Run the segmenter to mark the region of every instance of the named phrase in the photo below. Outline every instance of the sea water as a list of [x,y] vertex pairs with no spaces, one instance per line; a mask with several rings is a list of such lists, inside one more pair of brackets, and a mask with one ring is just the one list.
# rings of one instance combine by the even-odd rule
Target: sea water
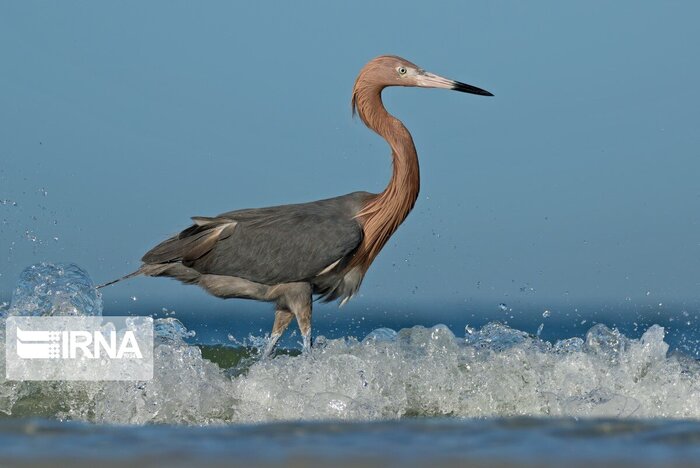
[[[496,321],[476,327],[465,324],[460,331],[442,324],[396,329],[381,327],[357,337],[318,338],[311,354],[282,349],[273,359],[261,359],[258,353],[265,338],[252,336],[245,343],[217,342],[202,344],[177,317],[156,318],[154,379],[140,382],[13,382],[0,375],[0,462],[38,462],[51,460],[158,462],[181,463],[202,457],[214,464],[232,459],[272,463],[278,462],[398,464],[431,462],[450,463],[553,464],[583,460],[629,463],[700,463],[700,361],[679,346],[669,347],[664,326],[650,325],[634,338],[600,322],[578,336],[561,336],[551,341]],[[24,271],[0,322],[10,315],[100,315],[103,301],[86,272],[75,265],[37,264]],[[4,332],[0,338],[0,362],[4,363]],[[685,337],[685,350],[693,338]]]

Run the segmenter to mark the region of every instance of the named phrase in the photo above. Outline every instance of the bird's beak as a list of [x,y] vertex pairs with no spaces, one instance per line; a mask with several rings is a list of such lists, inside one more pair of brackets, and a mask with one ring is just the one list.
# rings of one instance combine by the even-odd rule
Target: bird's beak
[[452,80],[427,72],[421,72],[416,78],[417,85],[421,87],[449,89],[467,93],[485,96],[493,96],[493,94],[483,89],[457,81]]

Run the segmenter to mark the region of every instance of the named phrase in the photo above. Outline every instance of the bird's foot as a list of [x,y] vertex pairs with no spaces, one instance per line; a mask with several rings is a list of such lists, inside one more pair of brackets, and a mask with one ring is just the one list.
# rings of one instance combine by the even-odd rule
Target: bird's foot
[[310,333],[303,335],[303,347],[302,351],[305,355],[306,354],[311,352],[312,344],[312,338]]
[[263,360],[271,357],[280,338],[282,334],[272,334],[269,338],[266,346],[263,352],[262,356]]

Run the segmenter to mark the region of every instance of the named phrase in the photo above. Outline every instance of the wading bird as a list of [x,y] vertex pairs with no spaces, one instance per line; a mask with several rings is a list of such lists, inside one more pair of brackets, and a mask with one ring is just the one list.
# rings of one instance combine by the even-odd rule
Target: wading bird
[[381,98],[382,89],[391,86],[442,88],[491,97],[488,91],[430,73],[402,58],[395,56],[379,56],[367,63],[357,77],[353,88],[351,105],[365,125],[385,139],[391,148],[393,171],[388,185],[382,193],[357,192],[314,202],[232,211],[213,217],[193,217],[191,226],[148,251],[142,258],[143,264],[137,271],[103,286],[137,275],[172,277],[186,284],[196,284],[219,298],[243,298],[276,303],[275,318],[269,341],[264,354],[269,355],[294,317],[297,321],[303,338],[304,351],[311,348],[312,298],[316,296],[326,302],[339,300],[341,306],[357,292],[365,274],[375,258],[412,209],[419,193],[419,162],[411,135],[403,123],[386,111]]

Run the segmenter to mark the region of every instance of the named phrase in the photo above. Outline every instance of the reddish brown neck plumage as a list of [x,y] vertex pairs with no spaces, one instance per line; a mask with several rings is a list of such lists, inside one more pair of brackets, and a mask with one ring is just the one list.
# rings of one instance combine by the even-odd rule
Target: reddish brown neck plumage
[[386,189],[368,202],[357,216],[362,224],[364,231],[364,239],[349,266],[359,266],[365,272],[379,252],[412,209],[418,196],[420,185],[419,163],[416,150],[410,133],[402,123],[386,111],[381,100],[381,91],[386,86],[379,82],[373,82],[370,70],[363,70],[355,84],[352,101],[353,111],[356,109],[363,122],[387,141],[392,150],[393,168],[392,176]]

